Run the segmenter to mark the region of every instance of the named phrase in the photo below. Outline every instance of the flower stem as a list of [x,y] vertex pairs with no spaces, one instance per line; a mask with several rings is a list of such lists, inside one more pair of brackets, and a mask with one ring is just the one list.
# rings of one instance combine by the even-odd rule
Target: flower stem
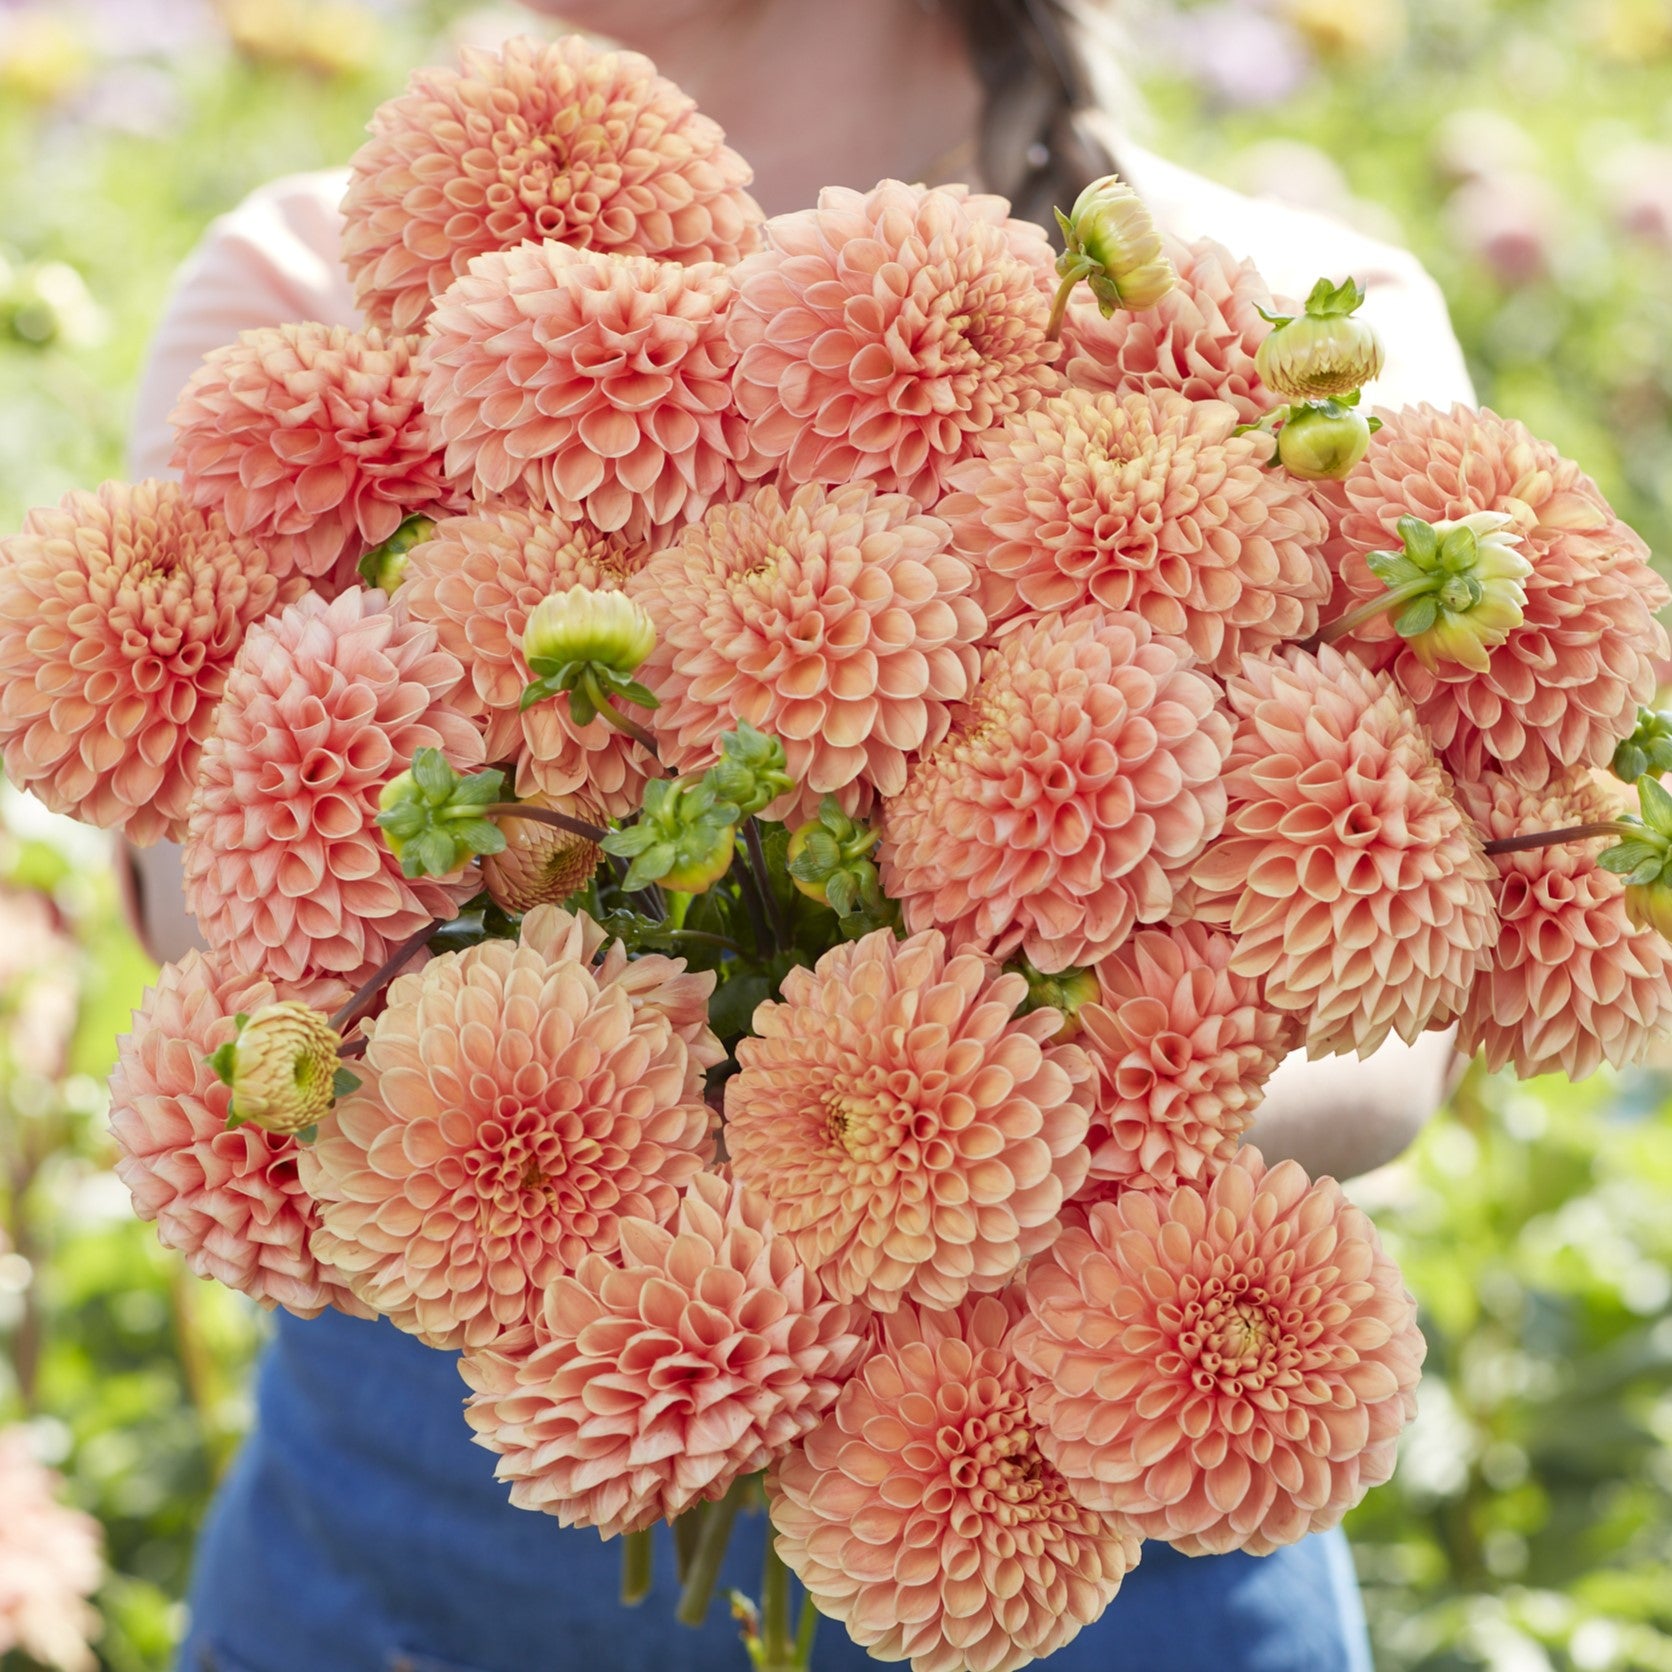
[[681,929],[665,929],[660,932],[664,937],[677,941],[686,941],[696,945],[712,946],[741,957],[746,955],[743,947],[736,941],[729,937],[704,931]]
[[725,1496],[709,1507],[700,1531],[675,1615],[681,1623],[693,1627],[701,1626],[706,1617],[729,1541],[731,1529],[748,1485],[745,1476],[734,1483]]
[[762,1582],[760,1617],[760,1666],[763,1672],[792,1672],[797,1663],[791,1637],[791,1602],[789,1570],[777,1553],[769,1529],[766,1544]]
[[1423,576],[1388,590],[1344,615],[1322,626],[1309,643],[1314,644],[1332,643],[1355,632],[1365,625],[1434,589],[1433,577]]
[[813,1645],[820,1616],[810,1595],[804,1593],[798,1625],[796,1643],[796,1665],[800,1668],[810,1668]]
[[757,819],[752,816],[745,821],[744,832],[746,850],[773,933],[776,952],[783,952],[788,949],[790,941],[789,929],[780,904],[773,889]]
[[1059,340],[1068,304],[1074,289],[1084,277],[1083,273],[1077,272],[1062,279],[1055,295],[1045,331],[1046,340],[1054,342]]
[[482,809],[483,816],[490,818],[515,817],[546,824],[595,843],[600,842],[610,833],[607,829],[555,810],[527,803],[511,802],[495,802]]
[[612,700],[588,673],[583,678],[587,692],[598,714],[608,724],[641,745],[653,758],[659,760],[655,738],[650,731],[614,707]]
[[1570,842],[1606,837],[1625,838],[1633,834],[1632,828],[1616,821],[1603,821],[1552,830],[1531,832],[1489,841],[1483,847],[1488,856],[1505,855]]
[[405,964],[410,961],[435,933],[451,920],[437,917],[400,943],[368,979],[330,1019],[332,1028],[340,1035],[346,1034],[354,1024],[370,1011],[378,996]]
[[652,1586],[654,1552],[652,1528],[623,1535],[620,1600],[624,1606],[637,1606],[645,1600]]
[[697,1503],[670,1523],[675,1550],[676,1578],[682,1588],[687,1582],[706,1517],[710,1507],[707,1503]]

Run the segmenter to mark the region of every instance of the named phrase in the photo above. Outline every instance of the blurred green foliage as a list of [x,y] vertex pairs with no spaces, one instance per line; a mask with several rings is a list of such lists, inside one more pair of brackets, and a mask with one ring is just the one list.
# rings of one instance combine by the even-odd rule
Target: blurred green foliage
[[[1394,1483],[1371,1495],[1352,1523],[1383,1672],[1672,1670],[1672,1162],[1665,1074],[1652,1070],[1571,1086],[1471,1078],[1410,1159],[1360,1190],[1421,1298],[1430,1353],[1421,1412]],[[1355,217],[1415,247],[1445,287],[1483,399],[1523,419],[1585,463],[1663,558],[1671,555],[1672,151],[1672,46],[1671,0],[1214,0],[1167,8],[1170,24],[1206,17],[1202,40],[1224,40],[1239,15],[1283,60],[1275,103],[1251,98],[1261,65],[1243,51],[1239,92],[1170,38],[1146,76],[1160,149],[1213,175]],[[171,275],[210,217],[274,174],[342,161],[368,115],[462,8],[445,0],[104,0],[105,13],[180,14],[180,31],[114,46],[91,8],[0,1],[0,526],[14,528],[26,507],[120,471],[127,401]],[[0,1423],[24,1419],[108,1534],[102,1660],[114,1672],[163,1672],[175,1636],[191,1541],[215,1477],[247,1419],[245,1373],[262,1325],[238,1298],[189,1278],[132,1216],[104,1137],[100,1084],[147,967],[124,933],[98,844],[75,846],[12,802],[0,853],[0,953],[18,890],[46,895],[74,996],[74,1030],[60,1062],[22,1064],[0,1049]],[[32,979],[0,961],[0,1023]],[[1161,39],[1153,5],[1136,44]]]

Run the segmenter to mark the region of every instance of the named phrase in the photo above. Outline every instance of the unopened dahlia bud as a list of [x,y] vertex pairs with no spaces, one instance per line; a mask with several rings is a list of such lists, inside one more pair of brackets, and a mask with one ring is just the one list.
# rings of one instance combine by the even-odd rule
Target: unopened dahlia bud
[[[546,822],[509,813],[501,815],[496,822],[506,844],[502,852],[483,858],[481,875],[490,898],[506,912],[525,913],[542,904],[560,904],[589,883],[602,853],[596,841]],[[575,797],[552,798],[530,797],[527,804],[561,812],[588,823],[603,825],[603,816],[597,808]]]
[[1042,973],[1024,959],[1016,965],[1027,981],[1027,996],[1021,1008],[1023,1015],[1042,1008],[1055,1009],[1063,1019],[1052,1039],[1056,1044],[1066,1042],[1078,1036],[1084,1027],[1078,1015],[1082,1006],[1100,999],[1100,984],[1093,969],[1071,967],[1053,974]]
[[1069,214],[1054,211],[1066,245],[1055,266],[1061,282],[1047,335],[1056,336],[1072,287],[1085,280],[1105,319],[1118,308],[1141,310],[1155,306],[1176,284],[1176,272],[1164,252],[1161,237],[1151,213],[1132,187],[1112,174],[1093,182],[1082,191]]
[[1277,458],[1290,475],[1303,480],[1341,480],[1351,473],[1369,449],[1373,423],[1351,407],[1332,399],[1318,404],[1302,404],[1292,407],[1277,434]]
[[297,1134],[314,1126],[329,1111],[336,1097],[359,1083],[341,1064],[338,1055],[343,1041],[324,1014],[298,1001],[281,1001],[265,1005],[247,1017],[240,1017],[237,1036],[210,1056],[210,1064],[231,1090],[229,1124],[251,1124],[276,1134]]
[[1672,713],[1658,712],[1642,709],[1632,734],[1617,746],[1610,765],[1614,775],[1625,782],[1634,784],[1647,773],[1658,779],[1672,772]]
[[1338,287],[1321,278],[1309,296],[1303,314],[1296,316],[1263,315],[1273,326],[1255,353],[1256,374],[1268,389],[1294,400],[1318,400],[1350,394],[1380,374],[1384,361],[1383,347],[1373,326],[1355,314],[1365,298],[1363,289],[1351,278]]
[[624,593],[576,586],[544,598],[529,615],[523,636],[523,656],[535,673],[550,675],[571,664],[585,663],[630,677],[655,647],[655,631],[648,613]]
[[757,814],[794,787],[794,780],[788,775],[785,751],[780,740],[761,732],[742,719],[734,731],[722,735],[719,741],[720,760],[704,774],[720,800],[732,803],[743,818]]
[[504,849],[506,838],[487,812],[504,794],[504,774],[493,768],[467,776],[459,774],[436,748],[424,748],[415,755],[411,768],[392,779],[380,794],[380,811],[374,820],[407,877],[448,876],[461,869],[475,857],[496,854]]
[[1668,941],[1672,941],[1672,881],[1659,880],[1648,884],[1628,884],[1624,891],[1624,907],[1628,918],[1636,927],[1655,931]]
[[734,804],[720,800],[711,784],[704,779],[652,780],[646,787],[643,805],[637,822],[607,836],[601,845],[607,853],[632,860],[623,884],[630,891],[658,883],[680,893],[703,893],[727,873],[734,855],[739,814]]
[[412,549],[429,539],[435,528],[435,520],[422,514],[416,514],[405,519],[388,539],[365,553],[358,562],[357,570],[366,585],[392,595],[404,579],[408,556]]
[[795,887],[805,896],[836,911],[845,932],[851,939],[894,922],[894,908],[884,895],[872,853],[879,840],[880,830],[858,821],[844,811],[834,796],[824,797],[818,818],[804,823],[792,832],[786,851],[787,870]]
[[1653,775],[1644,775],[1637,781],[1640,813],[1623,815],[1618,822],[1626,831],[1621,841],[1601,854],[1597,864],[1625,880],[1624,903],[1628,917],[1639,928],[1651,928],[1672,941],[1672,796]]

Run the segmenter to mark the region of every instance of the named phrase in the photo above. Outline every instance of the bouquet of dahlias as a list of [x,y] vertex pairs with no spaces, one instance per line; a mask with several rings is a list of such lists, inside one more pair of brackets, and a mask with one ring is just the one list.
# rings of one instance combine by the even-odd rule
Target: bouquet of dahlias
[[652,1524],[674,1522],[687,1618],[702,1619],[734,1512],[764,1492],[777,1556],[807,1593],[798,1627],[784,1571],[742,1615],[756,1665],[804,1666],[815,1611],[916,1672],[1001,1672],[1049,1655],[1110,1606],[1145,1537],[1194,1553],[1267,1552],[1335,1522],[1391,1470],[1424,1350],[1399,1272],[1336,1184],[1238,1146],[1283,1055],[1361,1053],[1438,1028],[1522,1075],[1630,1062],[1671,1019],[1672,721],[1650,713],[1667,591],[1590,479],[1516,422],[1469,409],[1360,412],[1383,355],[1351,282],[1284,303],[1218,246],[1164,239],[1124,184],[1101,180],[1060,218],[1061,252],[996,197],[890,181],[765,220],[720,132],[643,59],[569,40],[466,55],[379,110],[346,196],[344,253],[366,324],[253,330],[206,359],[176,408],[178,482],[113,483],[34,512],[0,557],[0,736],[7,772],[51,807],[140,841],[183,840],[188,899],[210,951],[164,969],[120,1048],[111,1120],[136,1208],[199,1273],[306,1317],[332,1305],[461,1352],[469,1421],[518,1505],[624,1540],[627,1598],[643,1595]]

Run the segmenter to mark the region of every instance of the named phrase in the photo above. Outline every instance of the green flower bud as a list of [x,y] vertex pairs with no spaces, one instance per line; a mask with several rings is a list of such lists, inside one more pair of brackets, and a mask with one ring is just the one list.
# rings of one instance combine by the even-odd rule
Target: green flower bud
[[638,821],[609,835],[601,845],[607,853],[632,860],[623,885],[631,891],[659,883],[680,893],[703,893],[726,874],[733,860],[739,815],[736,805],[721,800],[706,779],[651,780],[647,785]]
[[894,922],[894,909],[882,892],[877,868],[871,856],[881,832],[850,817],[833,795],[822,800],[819,816],[793,831],[786,849],[786,865],[793,884],[803,895],[834,910],[850,938]]
[[1277,434],[1277,458],[1289,474],[1303,480],[1341,480],[1351,473],[1368,451],[1372,432],[1371,422],[1353,408],[1332,400],[1324,403],[1293,405]]
[[631,676],[656,646],[655,630],[647,612],[623,593],[576,586],[543,599],[529,615],[523,634],[522,655],[536,674],[553,675],[568,664],[585,663],[622,676]]
[[1256,372],[1266,387],[1292,400],[1317,400],[1350,394],[1379,375],[1384,365],[1383,347],[1373,326],[1354,315],[1364,299],[1363,289],[1351,278],[1338,287],[1321,278],[1310,295],[1300,316],[1265,316],[1273,326],[1256,351]]
[[238,1034],[208,1059],[218,1076],[231,1088],[229,1125],[251,1124],[279,1135],[304,1133],[328,1113],[336,1098],[360,1083],[339,1061],[342,1040],[323,1013],[296,1001],[280,1001],[262,1007],[251,1015],[237,1018]]
[[782,743],[740,719],[736,731],[722,735],[719,741],[720,760],[705,774],[719,799],[734,804],[742,818],[753,816],[793,788]]
[[1119,308],[1140,310],[1152,307],[1174,287],[1177,275],[1164,252],[1161,237],[1150,212],[1130,186],[1112,174],[1091,183],[1081,192],[1069,214],[1054,211],[1065,245],[1055,267],[1061,281],[1046,334],[1056,337],[1073,287],[1084,279],[1105,318]]
[[1623,814],[1618,822],[1627,832],[1620,841],[1600,854],[1599,867],[1625,879],[1624,904],[1629,920],[1639,928],[1652,929],[1672,941],[1672,797],[1654,776],[1645,775],[1638,780],[1640,814]]
[[390,781],[380,794],[380,811],[374,820],[407,877],[452,875],[476,857],[497,854],[505,850],[506,838],[485,810],[504,796],[504,774],[495,768],[462,777],[435,748],[419,750],[410,769]]
[[1672,714],[1640,709],[1636,726],[1630,736],[1617,746],[1611,764],[1612,772],[1623,781],[1634,784],[1647,773],[1659,778],[1672,772]]
[[435,527],[433,519],[420,513],[406,519],[386,541],[366,552],[359,560],[356,569],[366,585],[392,595],[403,581],[410,551],[431,537]]
[[1663,878],[1647,884],[1628,884],[1624,891],[1624,907],[1629,920],[1638,928],[1652,930],[1672,942],[1672,882]]
[[1045,974],[1036,969],[1024,958],[1009,967],[1019,970],[1026,978],[1028,991],[1018,1013],[1025,1014],[1043,1008],[1055,1009],[1061,1016],[1060,1026],[1052,1036],[1053,1042],[1061,1043],[1075,1038],[1082,1030],[1079,1012],[1082,1005],[1099,1000],[1101,988],[1095,972],[1088,968],[1069,968],[1054,974]]

